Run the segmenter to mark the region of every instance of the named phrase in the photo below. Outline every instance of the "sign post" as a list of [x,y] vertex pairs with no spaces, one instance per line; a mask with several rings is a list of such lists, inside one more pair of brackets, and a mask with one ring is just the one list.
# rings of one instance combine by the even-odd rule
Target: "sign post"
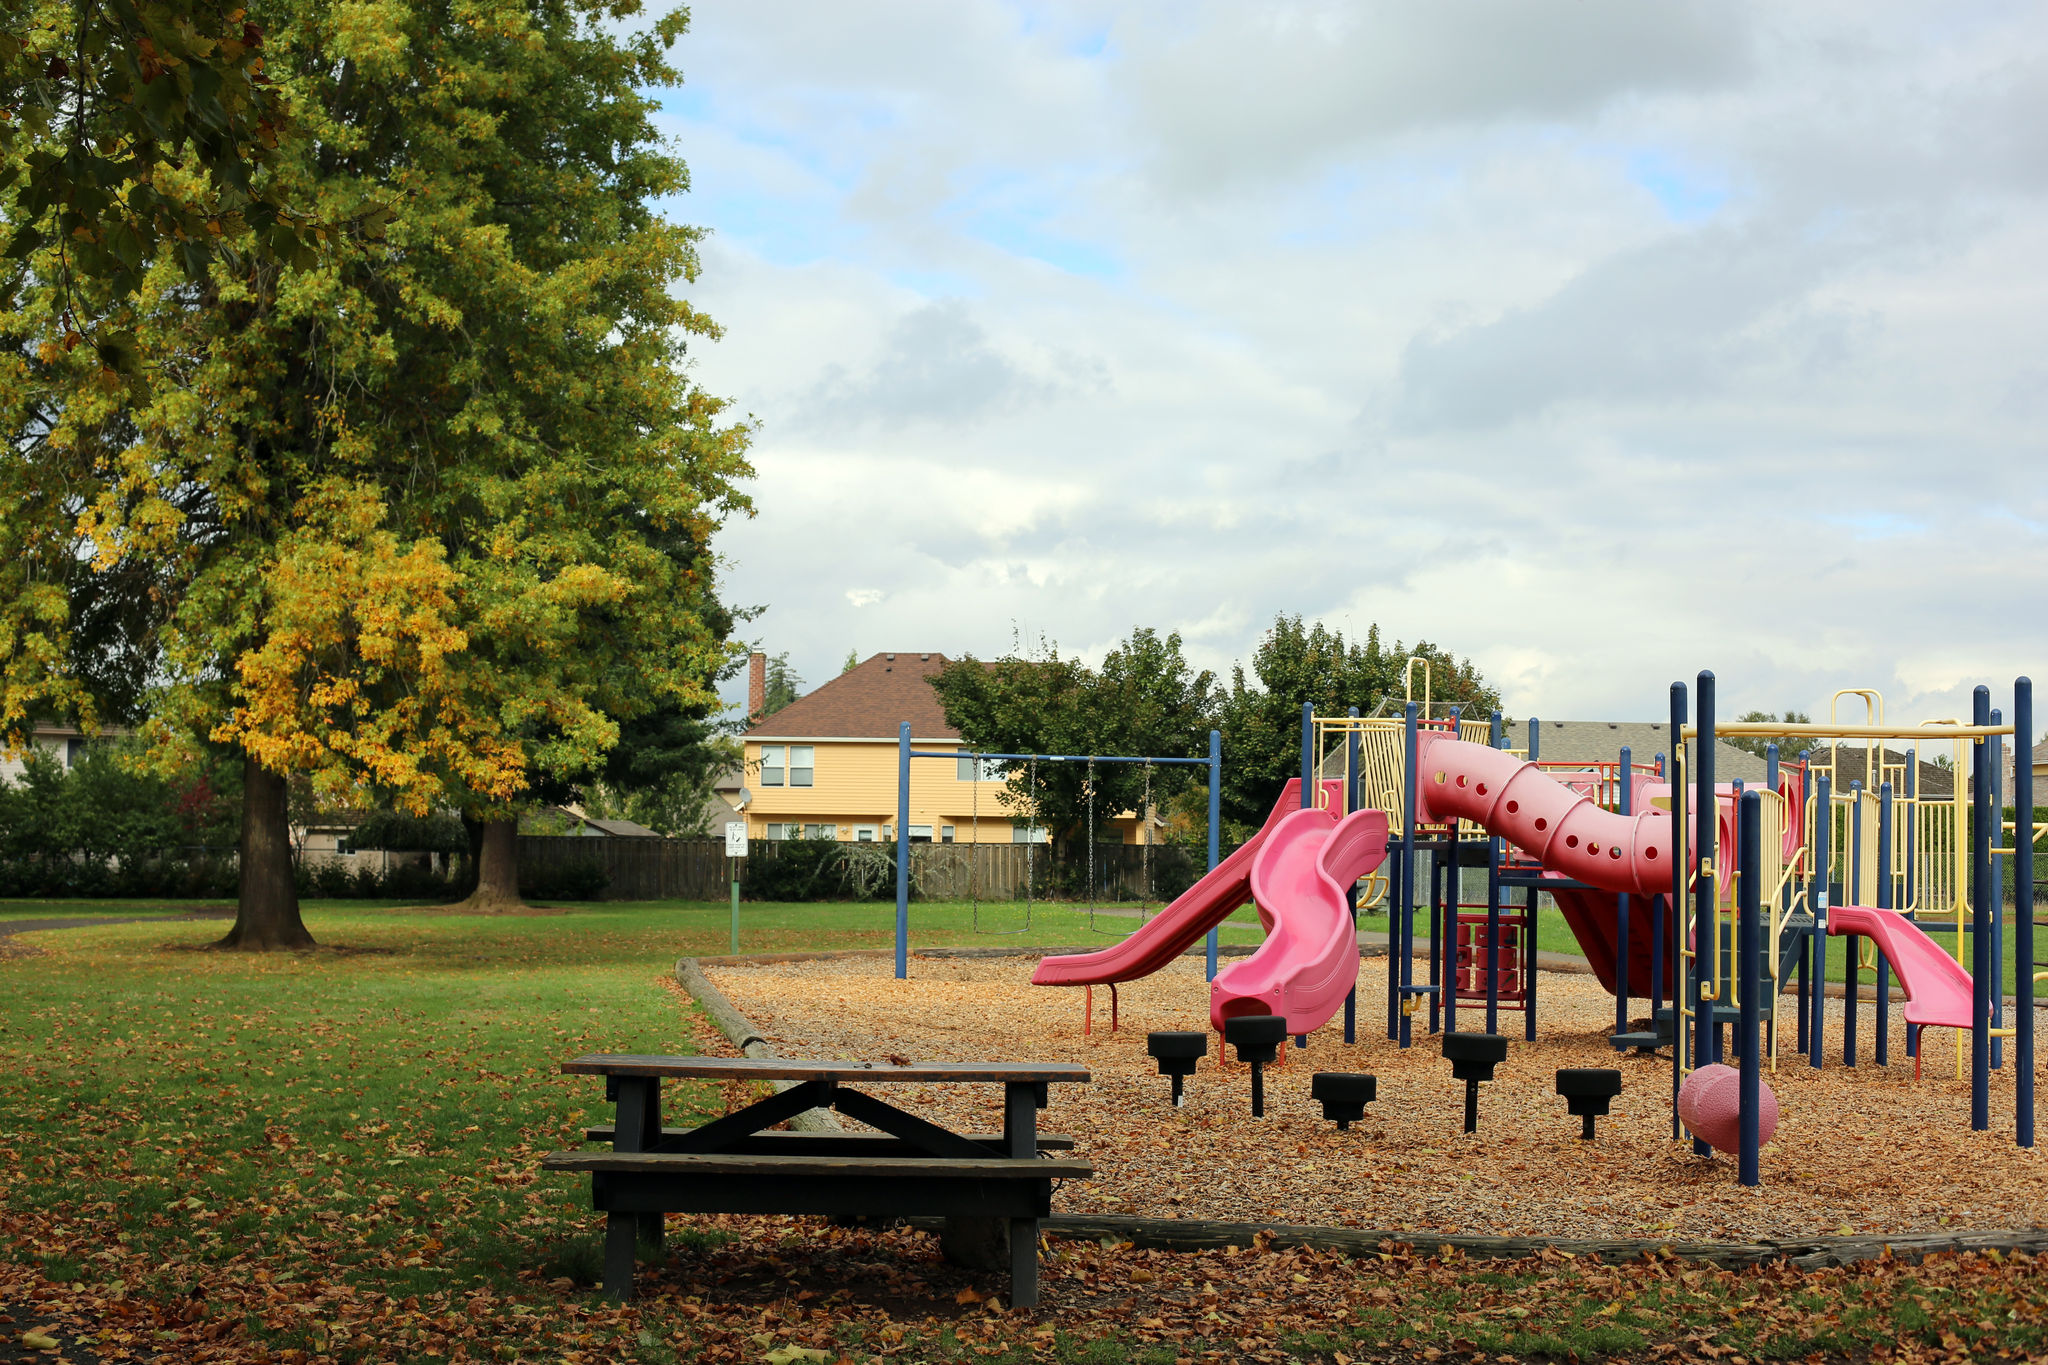
[[748,843],[746,825],[743,820],[727,822],[725,826],[725,841],[730,870],[731,920],[731,953],[736,956],[740,951],[739,860],[746,857]]

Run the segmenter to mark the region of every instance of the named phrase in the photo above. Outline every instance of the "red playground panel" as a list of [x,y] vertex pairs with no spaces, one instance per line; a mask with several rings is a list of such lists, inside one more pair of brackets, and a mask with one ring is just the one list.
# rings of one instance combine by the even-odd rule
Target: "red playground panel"
[[[1483,910],[1478,913],[1459,913],[1457,923],[1455,978],[1456,999],[1483,1003],[1487,1000],[1488,914]],[[1525,925],[1521,916],[1502,916],[1499,926],[1498,977],[1497,1002],[1501,1008],[1526,1009],[1528,996],[1524,957]]]

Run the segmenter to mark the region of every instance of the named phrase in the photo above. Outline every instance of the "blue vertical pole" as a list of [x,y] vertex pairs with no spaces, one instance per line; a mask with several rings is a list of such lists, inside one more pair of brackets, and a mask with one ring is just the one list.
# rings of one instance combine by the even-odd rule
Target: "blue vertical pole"
[[2035,1096],[2035,962],[2034,805],[2032,745],[2034,730],[2030,679],[2024,676],[2015,680],[2013,715],[2014,726],[2016,827],[2013,856],[2015,868],[2015,988],[2014,1035],[2016,1143],[2024,1149],[2034,1146]]
[[[1916,789],[1918,761],[1916,745],[1908,748],[1906,755],[1904,792],[1905,808],[1905,825],[1903,839],[1903,909],[1909,919],[1917,919],[1917,810]],[[1909,1022],[1907,1026],[1908,1056],[1917,1058],[1919,1054],[1920,1032],[1918,1026]]]
[[[1695,896],[1695,967],[1693,975],[1693,1000],[1695,1011],[1694,1058],[1700,1064],[1719,1061],[1715,1050],[1718,1039],[1717,1016],[1721,1000],[1701,1000],[1699,990],[1707,975],[1715,975],[1720,996],[1726,997],[1718,978],[1720,927],[1717,911],[1718,794],[1715,779],[1715,676],[1709,669],[1698,673],[1695,708],[1697,784],[1696,793],[1699,860]],[[1707,1144],[1695,1137],[1695,1153],[1704,1156],[1711,1151]],[[1707,971],[1699,969],[1703,960]]]
[[[1433,858],[1429,900],[1429,983],[1438,989],[1429,996],[1429,1032],[1455,1032],[1458,905],[1462,899],[1462,850],[1453,824],[1447,843],[1450,855],[1447,868],[1441,851]],[[1461,734],[1462,707],[1449,707],[1452,737]]]
[[1762,934],[1760,908],[1761,846],[1760,793],[1751,790],[1740,797],[1738,823],[1739,898],[1737,948],[1739,987],[1739,1182],[1747,1187],[1759,1185],[1760,1109],[1760,1048],[1759,1027],[1761,982],[1760,957]]
[[899,726],[898,784],[897,819],[895,831],[897,860],[895,945],[895,975],[898,980],[907,978],[908,903],[910,882],[909,851],[911,724],[903,721]]
[[[2003,944],[2005,936],[2003,881],[2003,867],[1994,855],[1992,863],[1998,888],[1991,901],[1992,975],[1990,986],[1992,1038],[1990,1044],[1990,1067],[2000,1069],[2003,1063],[2003,1038],[1995,1034],[2005,1026],[2004,1009],[2004,959]],[[2003,776],[2005,747],[2003,737],[1990,737],[1987,742],[1991,749],[1989,764],[1991,773],[1993,818],[1989,836],[1994,850],[2003,846],[2002,812],[2004,807]],[[1995,707],[1990,713],[1992,725],[2002,724],[2001,711]]]
[[[1360,742],[1358,732],[1353,728],[1346,731],[1345,766],[1345,810],[1347,815],[1358,811],[1360,796],[1359,776]],[[1356,1043],[1356,1014],[1358,990],[1355,979],[1344,1002],[1344,1039],[1347,1045]],[[1347,908],[1351,922],[1354,942],[1357,934],[1358,890],[1355,882],[1346,889]],[[1348,707],[1347,717],[1355,721],[1359,714],[1359,707]]]
[[[1498,997],[1500,953],[1501,892],[1500,871],[1501,840],[1490,835],[1487,841],[1488,871],[1487,936],[1486,945],[1486,1033],[1498,1034]],[[1500,712],[1494,711],[1490,718],[1489,744],[1496,749],[1500,747],[1502,733]]]
[[1670,684],[1670,707],[1671,753],[1674,757],[1671,806],[1673,821],[1672,889],[1669,908],[1671,916],[1671,950],[1672,1068],[1670,1084],[1671,1136],[1675,1141],[1682,1134],[1677,1109],[1678,1094],[1685,1066],[1688,1040],[1681,1025],[1679,1007],[1685,988],[1683,972],[1683,916],[1689,859],[1675,856],[1680,838],[1686,841],[1689,854],[1696,856],[1695,841],[1685,834],[1689,812],[1685,784],[1677,780],[1677,765],[1684,752],[1682,734],[1688,710],[1686,685],[1680,681]]
[[1399,900],[1390,924],[1389,1003],[1389,1037],[1406,1049],[1411,1041],[1407,1017],[1400,1011],[1404,998],[1403,988],[1411,983],[1411,946],[1419,772],[1418,737],[1418,703],[1406,702],[1404,717],[1406,798]]
[[[1617,938],[1619,946],[1616,967],[1617,1000],[1616,1013],[1616,1033],[1626,1033],[1629,1027],[1630,982],[1629,973],[1631,948],[1630,895],[1624,891],[1617,896]],[[1624,816],[1632,815],[1632,752],[1630,746],[1622,746],[1619,753],[1620,775],[1617,794],[1618,813]]]
[[1532,716],[1528,722],[1527,733],[1528,737],[1527,750],[1527,761],[1534,763],[1540,760],[1540,722],[1537,718]]
[[[1974,1132],[1989,1129],[1988,1111],[1990,990],[1992,976],[1991,905],[1997,891],[1992,878],[1990,831],[1997,814],[1991,804],[1992,782],[1989,744],[1980,739],[1972,744],[1973,820],[1971,832],[1972,878],[1972,972],[1971,1127]],[[1973,690],[1972,720],[1977,726],[1990,724],[1989,688],[1981,685]]]
[[[1770,981],[1766,993],[1770,1001],[1768,1035],[1774,1049],[1776,1044],[1775,1032],[1780,992],[1783,983],[1776,978],[1777,966],[1783,959],[1783,944],[1772,940],[1767,946],[1765,964]],[[1781,779],[1780,748],[1774,740],[1765,746],[1766,779],[1764,791],[1779,793]],[[1772,904],[1773,914],[1782,902],[1774,897]],[[1788,805],[1786,814],[1789,821],[1790,814]],[[1782,894],[1789,895],[1789,888]]]
[[[1795,1050],[1801,1054],[1809,1051],[1809,994],[1814,936],[1810,932],[1803,935],[1796,959],[1796,1037]],[[1799,759],[1806,782],[1810,785],[1811,771],[1808,762],[1810,751],[1802,751]],[[1791,896],[1791,889],[1788,885],[1787,894]]]
[[1809,1062],[1812,1069],[1822,1069],[1824,1062],[1824,1012],[1829,937],[1826,929],[1829,901],[1832,823],[1832,778],[1824,772],[1816,779],[1814,804],[1816,813],[1812,830],[1814,874],[1809,884],[1810,910],[1814,920],[1813,937],[1814,978],[1808,1039]]
[[[1219,731],[1212,729],[1209,739],[1207,856],[1209,869],[1213,871],[1220,862],[1220,803],[1222,738]],[[1211,928],[1206,937],[1206,979],[1213,981],[1218,971],[1219,929]]]
[[[1877,908],[1892,909],[1894,900],[1891,883],[1891,839],[1894,818],[1892,786],[1887,780],[1880,784],[1877,839]],[[1890,968],[1889,960],[1879,953],[1876,970],[1876,1005],[1874,1050],[1877,1066],[1888,1066]]]
[[[1844,1065],[1854,1066],[1859,1019],[1860,994],[1859,935],[1845,935],[1845,969]],[[1862,781],[1852,781],[1850,789],[1848,880],[1848,905],[1863,905],[1861,878],[1862,820]]]

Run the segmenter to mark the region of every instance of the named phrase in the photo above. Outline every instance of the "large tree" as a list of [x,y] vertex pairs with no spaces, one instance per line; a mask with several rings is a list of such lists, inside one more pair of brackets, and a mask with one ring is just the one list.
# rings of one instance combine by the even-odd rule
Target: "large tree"
[[[1264,819],[1288,778],[1300,776],[1300,707],[1311,702],[1319,715],[1341,715],[1353,705],[1364,715],[1399,709],[1406,697],[1404,682],[1411,657],[1429,662],[1431,715],[1442,717],[1450,706],[1463,707],[1465,715],[1482,716],[1499,707],[1500,697],[1472,665],[1423,640],[1410,647],[1383,644],[1377,624],[1369,627],[1363,640],[1347,640],[1341,631],[1281,613],[1255,649],[1248,674],[1245,664],[1234,665],[1230,687],[1219,708],[1224,735],[1225,775],[1221,805],[1228,833],[1240,840]],[[1421,668],[1415,670],[1416,700],[1421,701]]]
[[453,799],[510,842],[511,818],[538,778],[593,770],[633,716],[708,702],[713,678],[730,660],[706,547],[719,520],[741,508],[747,432],[687,378],[685,344],[716,329],[675,291],[696,276],[698,231],[663,221],[652,204],[687,188],[685,168],[654,135],[649,88],[678,81],[664,54],[686,21],[680,12],[634,31],[631,3],[264,0],[268,69],[298,112],[302,135],[268,172],[322,221],[346,221],[373,205],[398,204],[386,241],[342,240],[309,270],[251,254],[213,263],[202,289],[161,260],[145,285],[136,346],[158,381],[147,405],[131,407],[80,358],[50,347],[31,300],[5,322],[15,344],[0,390],[17,396],[17,442],[1,488],[32,512],[0,527],[0,717],[13,725],[37,709],[91,713],[97,697],[72,659],[74,579],[143,568],[151,587],[127,618],[121,646],[150,659],[149,736],[165,763],[203,736],[239,747],[244,759],[242,894],[231,946],[304,945],[285,834],[285,775],[305,772],[323,801],[359,804],[375,791],[414,811]]
[[[972,748],[993,752],[1192,758],[1206,756],[1215,685],[1212,673],[1194,670],[1183,657],[1181,636],[1141,627],[1107,653],[1098,671],[1073,658],[1063,658],[1049,642],[984,664],[969,655],[951,662],[930,680],[948,719]],[[1089,765],[1082,763],[1007,764],[1007,783],[998,800],[1013,819],[1035,819],[1062,839],[1085,836],[1089,811]],[[1141,809],[1148,795],[1156,807],[1190,782],[1190,769],[1181,765],[1096,764],[1094,768],[1094,818],[1099,822],[1120,812]]]

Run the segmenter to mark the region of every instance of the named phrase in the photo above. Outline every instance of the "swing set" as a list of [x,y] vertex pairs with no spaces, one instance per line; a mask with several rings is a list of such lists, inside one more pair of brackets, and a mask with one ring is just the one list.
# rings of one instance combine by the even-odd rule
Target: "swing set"
[[[989,935],[1011,935],[1029,932],[1035,900],[1035,835],[1041,829],[1036,774],[1038,760],[1069,761],[1068,756],[1028,756],[1026,789],[1031,802],[1026,826],[1033,836],[1026,843],[1025,914],[1022,926],[1008,929],[983,928],[980,918],[979,867],[979,801],[981,764],[1003,760],[1003,756],[969,750],[960,756],[974,758],[977,777],[970,801],[969,887],[972,932]],[[1083,788],[1086,805],[1086,887],[1088,932],[1121,937],[1130,932],[1122,927],[1098,928],[1097,914],[1109,914],[1098,905],[1100,887],[1096,856],[1096,755],[1084,759],[1088,766]],[[1148,823],[1141,845],[1141,889],[1138,904],[1138,919],[1141,927],[1152,908],[1152,833]],[[1148,820],[1152,809],[1152,775],[1155,759],[1142,757],[1144,789],[1140,804],[1141,820]]]
[[[909,723],[899,725],[896,956],[896,978],[907,978],[908,903],[911,880],[909,840],[911,759],[974,759],[976,780],[971,801],[969,887],[974,932],[993,935],[1028,933],[1035,901],[1035,837],[1039,829],[1036,776],[1038,763],[1085,763],[1088,924],[1090,932],[1126,936],[1132,929],[1122,926],[1098,928],[1098,916],[1111,917],[1099,907],[1096,847],[1096,764],[1135,763],[1144,765],[1144,790],[1140,818],[1150,818],[1153,768],[1158,765],[1206,766],[1211,796],[1210,865],[1216,863],[1215,811],[1221,776],[1221,736],[1212,731],[1209,755],[1203,758],[1111,755],[1076,755],[984,752],[953,749],[934,751],[912,749]],[[979,796],[982,763],[1026,763],[1030,802],[1026,865],[1026,907],[1024,923],[1016,929],[983,928],[979,916]],[[1141,856],[1145,896],[1140,900],[1139,926],[1146,921],[1152,884],[1151,837],[1148,829]]]

